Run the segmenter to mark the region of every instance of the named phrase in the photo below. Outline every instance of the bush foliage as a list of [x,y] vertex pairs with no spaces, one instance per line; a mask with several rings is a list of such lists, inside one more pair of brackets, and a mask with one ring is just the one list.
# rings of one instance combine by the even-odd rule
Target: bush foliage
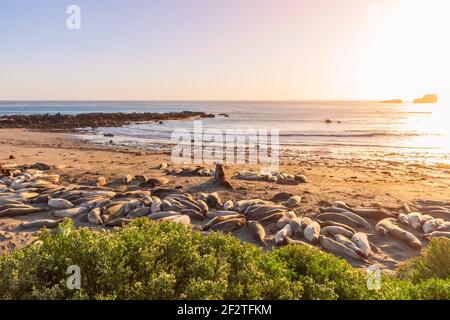
[[[99,232],[84,228],[74,228],[70,221],[61,224],[54,234],[44,229],[40,244],[31,246],[0,257],[0,299],[450,299],[450,274],[449,239],[433,240],[422,256],[407,263],[395,277],[385,277],[379,291],[367,290],[367,273],[353,267],[343,260],[314,248],[293,245],[267,252],[250,244],[242,243],[233,236],[215,233],[205,236],[174,223],[155,223],[144,218],[135,220],[128,227]],[[81,275],[81,290],[71,290],[66,286],[67,268],[72,265],[80,266]]]

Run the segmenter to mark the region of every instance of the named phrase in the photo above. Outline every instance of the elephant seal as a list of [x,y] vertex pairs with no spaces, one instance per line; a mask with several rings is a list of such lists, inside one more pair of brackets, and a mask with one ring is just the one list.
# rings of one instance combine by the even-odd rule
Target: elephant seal
[[73,217],[87,212],[88,210],[88,208],[84,207],[75,207],[77,208],[72,208],[63,210],[53,211],[53,215],[57,217]]
[[356,214],[364,218],[369,219],[381,219],[390,218],[394,217],[393,214],[382,208],[356,208],[352,211]]
[[55,227],[63,221],[63,219],[55,220],[44,219],[42,220],[36,220],[22,223],[21,226],[26,229],[33,228],[43,228],[41,227],[53,228]]
[[229,200],[230,201],[226,201],[223,206],[223,209],[226,210],[231,210],[234,206],[234,205],[233,201]]
[[13,208],[7,209],[0,211],[0,217],[12,217],[26,215],[35,213],[43,211],[43,208],[27,207],[25,208]]
[[392,227],[394,226],[396,220],[393,218],[389,218],[381,220],[378,224],[377,224],[375,228],[378,234],[383,235],[387,234]]
[[341,223],[330,221],[324,221],[318,220],[316,221],[320,224],[321,228],[330,227],[330,226],[332,227],[334,226],[343,228],[347,230],[353,234],[356,233],[355,229],[354,229],[347,225]]
[[319,242],[321,246],[321,247],[330,252],[335,254],[344,255],[348,256],[356,260],[362,260],[362,257],[356,252],[345,245],[327,237],[323,236],[319,236]]
[[205,216],[201,213],[200,212],[193,209],[182,209],[181,212],[182,215],[186,215],[195,220],[205,220]]
[[151,213],[155,213],[161,211],[162,203],[162,201],[157,197],[152,197],[151,209]]
[[265,234],[266,236],[265,230],[261,224],[259,222],[255,221],[248,221],[247,223],[247,227],[249,231],[249,232],[255,240],[259,242],[261,245],[265,247],[266,245],[265,238]]
[[147,216],[153,220],[157,220],[162,219],[168,217],[181,215],[177,212],[171,211],[158,211],[160,212],[153,213]]
[[274,238],[275,244],[276,246],[280,246],[284,244],[287,237],[290,237],[292,234],[292,229],[289,223],[280,230],[275,234]]
[[317,215],[315,218],[324,221],[331,221],[336,222],[354,227],[361,227],[360,223],[351,218],[340,213],[324,213]]
[[351,238],[351,241],[359,248],[363,257],[368,258],[371,252],[371,247],[366,234],[361,232],[357,232],[359,233],[355,233]]
[[197,200],[196,203],[201,210],[202,213],[207,213],[209,210],[209,208],[206,202],[202,200]]
[[227,178],[222,164],[216,164],[215,172],[214,175],[216,183],[220,186],[222,186],[228,189],[233,190],[233,188],[231,184],[228,180]]
[[336,234],[332,237],[338,242],[345,245],[360,255],[363,256],[363,254],[360,248],[353,242],[347,237],[341,234]]
[[133,220],[125,218],[121,217],[122,218],[119,218],[106,222],[105,226],[108,227],[121,227],[131,222]]
[[215,217],[207,223],[201,227],[202,232],[203,231],[207,231],[208,230],[214,225],[227,220],[238,218],[244,218],[244,216],[238,213],[237,213],[234,215],[219,216]]
[[90,210],[87,217],[89,222],[98,225],[103,224],[103,221],[101,217],[101,209],[99,208],[94,208]]
[[427,239],[442,237],[443,238],[450,238],[450,232],[440,231],[435,231],[424,235],[424,238]]
[[290,223],[292,229],[293,235],[299,238],[302,236],[303,236],[302,219],[299,217],[294,217],[289,221],[289,225]]
[[227,233],[232,232],[240,228],[246,223],[246,219],[244,218],[233,218],[235,219],[230,219],[219,223],[212,226],[210,230],[217,231],[221,231]]
[[444,224],[444,220],[442,219],[432,219],[434,220],[429,220],[424,223],[422,227],[424,234],[428,234],[437,230],[438,227]]
[[263,225],[268,224],[275,223],[286,215],[285,214],[284,212],[277,212],[279,213],[274,213],[266,217],[261,219],[257,219],[258,222]]
[[290,208],[294,208],[300,206],[302,198],[301,196],[296,195],[291,197],[287,200],[285,205]]
[[314,244],[317,243],[320,235],[320,231],[321,229],[320,225],[316,222],[313,222],[307,226],[304,230],[303,233],[305,238],[310,242]]
[[209,218],[213,218],[217,217],[222,216],[236,215],[239,214],[238,212],[234,211],[226,211],[222,210],[220,211],[211,211],[206,214],[206,217]]
[[341,214],[350,218],[357,222],[360,225],[367,229],[371,229],[371,225],[365,219],[361,217],[357,214],[352,212],[346,211],[344,212],[341,213]]
[[409,220],[407,215],[402,213],[397,217],[397,221],[402,224],[406,226],[409,226]]
[[111,206],[103,212],[102,217],[105,223],[110,221],[123,215],[124,210],[126,203],[121,203]]
[[285,225],[289,224],[292,219],[296,217],[295,213],[291,211],[292,212],[290,212],[276,222],[276,227],[278,230],[282,229]]
[[355,233],[343,227],[339,226],[326,226],[328,227],[321,228],[321,230],[320,234],[325,236],[329,236],[342,235],[350,239]]
[[448,221],[445,222],[437,228],[437,231],[450,231],[450,222],[446,222]]
[[409,224],[412,228],[416,230],[420,230],[422,224],[421,221],[421,213],[416,212],[412,212],[407,215]]
[[210,208],[217,208],[215,209],[223,208],[223,203],[218,193],[215,192],[208,195],[206,202]]
[[126,217],[129,219],[132,219],[145,216],[151,213],[149,207],[139,207],[129,212]]
[[393,237],[404,242],[413,249],[420,250],[422,249],[422,245],[419,239],[409,232],[404,230],[399,227],[394,225],[394,227],[393,225],[389,231],[389,232]]

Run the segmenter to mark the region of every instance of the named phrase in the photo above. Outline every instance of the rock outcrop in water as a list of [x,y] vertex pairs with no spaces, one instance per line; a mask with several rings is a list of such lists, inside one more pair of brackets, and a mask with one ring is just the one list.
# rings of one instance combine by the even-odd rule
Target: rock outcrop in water
[[93,128],[102,127],[120,127],[128,124],[132,122],[149,121],[174,120],[186,119],[194,117],[209,118],[214,118],[215,115],[202,112],[196,112],[184,111],[182,112],[160,113],[89,113],[73,115],[62,114],[20,115],[6,115],[0,117],[0,128],[23,128],[45,130],[64,130],[89,127]]

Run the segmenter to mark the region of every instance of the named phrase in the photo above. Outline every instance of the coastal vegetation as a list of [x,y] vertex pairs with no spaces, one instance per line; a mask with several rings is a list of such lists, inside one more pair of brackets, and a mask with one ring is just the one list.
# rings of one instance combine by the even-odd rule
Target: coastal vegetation
[[[54,233],[43,228],[39,240],[29,247],[0,256],[0,299],[450,299],[450,240],[437,238],[432,240],[420,257],[405,262],[395,274],[382,276],[380,290],[369,290],[367,286],[368,273],[353,267],[344,260],[312,247],[300,245],[291,245],[270,251],[265,251],[251,244],[243,243],[235,237],[215,232],[205,236],[173,222],[155,223],[145,218],[135,219],[127,227],[98,231],[87,228],[75,228],[70,220],[61,224]],[[66,283],[68,277],[67,268],[73,265],[79,266],[81,274],[81,285],[79,290],[70,290]]]

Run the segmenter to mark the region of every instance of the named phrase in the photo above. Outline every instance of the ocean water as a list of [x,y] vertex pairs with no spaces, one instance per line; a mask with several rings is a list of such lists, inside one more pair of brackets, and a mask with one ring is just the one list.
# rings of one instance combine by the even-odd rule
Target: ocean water
[[[185,102],[114,101],[116,102],[0,102],[0,114],[25,114],[58,113],[73,114],[91,112],[148,112],[201,111],[216,114],[216,119],[202,119],[203,130],[218,129],[222,132],[231,129],[243,130],[252,129],[278,129],[280,134],[280,147],[289,153],[307,157],[314,153],[326,154],[331,157],[366,158],[378,158],[398,160],[443,163],[450,163],[450,105],[437,104],[433,105],[405,104],[383,104],[376,102],[323,102],[319,101],[287,102]],[[121,128],[99,128],[79,136],[97,143],[106,143],[112,139],[115,143],[123,145],[137,145],[150,149],[162,149],[170,143],[173,130],[181,128],[193,131],[194,121],[167,121],[163,124],[151,123],[137,123]],[[107,133],[114,133],[114,138],[103,137]],[[325,123],[326,119],[330,119],[333,123]],[[229,117],[219,116],[225,112]]]

